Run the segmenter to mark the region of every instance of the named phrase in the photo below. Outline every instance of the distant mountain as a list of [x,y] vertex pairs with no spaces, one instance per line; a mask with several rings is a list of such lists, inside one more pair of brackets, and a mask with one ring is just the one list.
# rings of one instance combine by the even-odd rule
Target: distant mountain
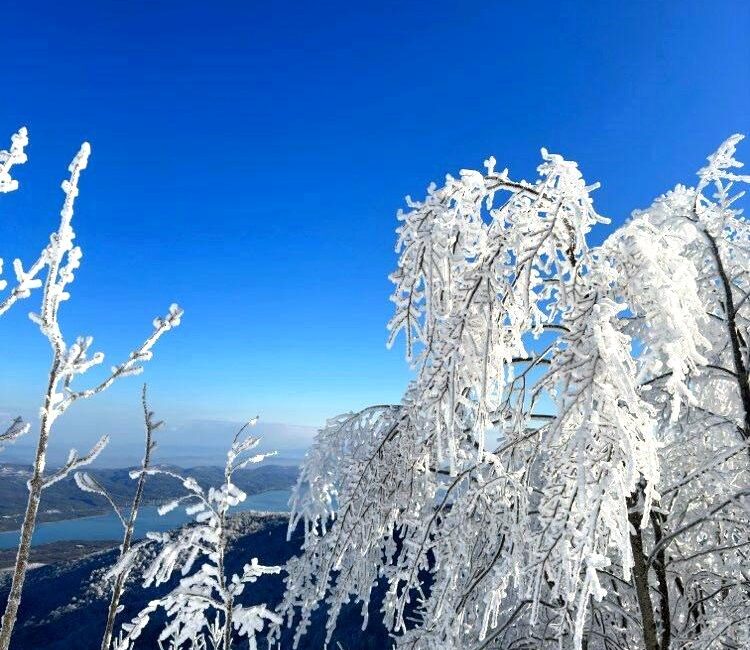
[[[43,495],[39,521],[54,521],[98,514],[108,511],[108,506],[102,497],[80,491],[71,477],[49,487]],[[26,505],[27,492],[26,483],[30,477],[30,467],[21,465],[5,464],[0,466],[0,531],[14,530],[19,528]],[[292,466],[262,464],[236,473],[235,478],[238,487],[250,495],[269,490],[286,489],[296,482],[298,467]],[[136,482],[129,478],[130,468],[113,469],[95,468],[90,471],[108,490],[118,504],[129,504],[134,492]],[[145,504],[168,501],[186,493],[181,484],[174,479],[162,476],[152,476],[147,479],[144,497]],[[223,481],[223,468],[216,466],[201,466],[178,470],[184,474],[194,477],[202,485],[220,485]]]
[[[180,422],[167,421],[165,426],[158,434],[157,461],[184,467],[205,465],[224,465],[226,451],[236,431],[242,426],[242,422],[227,420],[201,420],[191,419]],[[122,430],[102,430],[96,423],[96,418],[89,418],[92,422],[73,413],[73,417],[62,419],[55,426],[59,429],[56,434],[59,444],[53,444],[49,450],[48,463],[60,465],[65,462],[70,445],[79,449],[88,449],[105,432],[110,434],[111,442],[96,462],[95,466],[113,468],[139,464],[143,452],[142,424],[137,417],[121,423]],[[260,438],[259,452],[275,451],[277,455],[265,462],[272,464],[290,465],[299,464],[312,441],[316,431],[315,427],[282,423],[265,422],[261,419],[252,432]],[[33,432],[2,450],[2,461],[10,463],[28,463],[33,458],[36,438]],[[22,413],[30,423],[35,421],[35,415]],[[0,417],[0,426],[6,420]]]
[[[106,569],[115,561],[117,550],[96,552],[82,559],[40,567],[29,572],[11,650],[42,648],[46,650],[98,650],[108,602],[108,591],[102,577]],[[300,549],[300,535],[293,536],[291,542],[286,541],[287,518],[283,515],[252,513],[242,513],[233,519],[233,538],[228,556],[228,569],[233,572],[240,571],[243,564],[255,556],[265,565],[282,564]],[[379,614],[381,590],[376,590],[376,597],[371,604],[368,629],[362,632],[361,605],[350,604],[344,608],[330,647],[345,650],[386,650],[392,646]],[[282,576],[264,576],[246,589],[241,598],[244,604],[264,602],[273,607],[280,602],[284,588]],[[172,588],[177,579],[157,589],[142,590],[133,576],[124,599],[124,610],[117,621],[128,621],[152,599]],[[311,627],[300,645],[300,650],[318,650],[324,648],[325,630],[325,612],[321,609],[314,614]],[[156,637],[160,628],[158,620],[153,620],[139,639],[136,648],[146,650],[157,648]],[[7,574],[0,578],[0,605],[4,606],[9,583]],[[288,631],[281,644],[281,648],[291,648],[290,635]],[[258,645],[264,649],[265,641]]]

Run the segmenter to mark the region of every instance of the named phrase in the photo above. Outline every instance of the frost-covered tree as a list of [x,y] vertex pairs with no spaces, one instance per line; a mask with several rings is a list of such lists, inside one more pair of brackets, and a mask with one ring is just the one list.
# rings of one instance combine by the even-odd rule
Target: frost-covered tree
[[[104,391],[120,378],[140,373],[143,363],[151,359],[153,346],[164,333],[179,325],[182,311],[177,305],[172,305],[165,317],[154,319],[152,333],[125,361],[113,367],[105,378],[87,388],[79,389],[74,386],[74,379],[102,363],[105,356],[99,352],[88,356],[93,341],[91,337],[79,337],[70,344],[64,337],[58,320],[59,308],[70,296],[67,290],[83,257],[80,247],[75,244],[75,234],[71,223],[81,172],[86,168],[90,152],[89,143],[84,143],[69,166],[70,177],[62,183],[64,198],[59,225],[35,262],[25,270],[19,259],[14,261],[16,284],[0,302],[0,315],[20,300],[29,297],[35,288],[41,291],[40,311],[28,315],[49,342],[51,349],[51,364],[40,412],[38,438],[31,478],[28,483],[29,493],[10,590],[0,629],[0,650],[8,650],[19,607],[30,554],[30,547],[43,490],[65,477],[71,472],[93,461],[107,443],[107,436],[102,437],[87,454],[80,456],[72,449],[64,466],[50,473],[46,468],[47,451],[54,423],[72,405],[82,399],[88,399]],[[27,142],[27,131],[23,129],[14,137],[10,152],[0,152],[0,189],[13,191],[18,185],[8,176],[11,166],[25,161],[23,149]]]
[[[109,504],[123,526],[123,539],[120,548],[120,560],[129,552],[132,546],[136,523],[145,488],[146,481],[152,460],[152,454],[157,444],[154,438],[155,432],[163,425],[163,421],[156,421],[147,401],[147,386],[144,382],[141,398],[143,411],[145,432],[144,453],[139,470],[135,474],[137,475],[135,491],[127,513],[118,505],[105,487],[92,475],[86,472],[75,472],[74,477],[77,485],[82,491],[102,496]],[[120,603],[130,571],[130,565],[126,565],[112,576],[112,589],[106,622],[101,644],[101,650],[109,650],[111,646],[116,618],[120,610]]]
[[[227,454],[223,484],[218,488],[203,489],[192,477],[186,477],[174,471],[160,468],[144,468],[131,473],[134,478],[149,474],[158,474],[171,477],[181,482],[186,491],[186,495],[159,507],[160,514],[164,514],[182,505],[188,515],[195,517],[195,523],[184,527],[175,533],[148,533],[148,539],[161,544],[161,549],[143,575],[143,587],[157,586],[167,582],[178,570],[182,575],[179,584],[165,596],[152,601],[129,623],[123,624],[121,633],[114,641],[112,650],[131,650],[155,611],[163,608],[169,620],[159,636],[160,645],[171,650],[231,650],[235,637],[246,638],[250,648],[257,650],[256,637],[268,623],[278,624],[281,620],[265,605],[246,606],[237,600],[248,583],[255,582],[262,574],[278,574],[281,567],[260,565],[256,557],[245,565],[241,574],[233,574],[225,567],[228,542],[228,518],[230,509],[245,500],[246,494],[233,483],[233,474],[251,464],[258,463],[271,454],[251,454],[260,441],[258,437],[242,437],[245,430],[255,424],[257,417],[244,425],[237,433]],[[109,574],[117,577],[129,571],[140,550],[139,544],[123,555]]]
[[401,332],[416,375],[399,404],[376,406],[329,420],[306,457],[294,497],[290,531],[304,525],[303,553],[288,563],[287,592],[280,611],[301,639],[322,602],[327,606],[329,638],[344,603],[361,601],[364,618],[376,583],[385,584],[382,613],[400,648],[647,648],[651,650],[750,647],[750,330],[750,227],[741,215],[732,184],[750,181],[736,172],[735,148],[741,137],[733,135],[708,160],[694,188],[678,186],[616,230],[598,247],[587,245],[588,231],[606,221],[593,208],[591,193],[576,164],[543,150],[536,182],[514,181],[489,158],[484,172],[466,170],[440,187],[431,185],[424,201],[407,200],[409,211],[400,212],[390,342]]

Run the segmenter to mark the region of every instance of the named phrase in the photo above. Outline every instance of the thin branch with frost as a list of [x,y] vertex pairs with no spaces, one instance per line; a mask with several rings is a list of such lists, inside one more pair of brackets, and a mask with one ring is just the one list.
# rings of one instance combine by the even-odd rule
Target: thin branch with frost
[[[92,461],[109,440],[103,437],[89,453],[82,457],[72,450],[63,468],[51,474],[45,474],[48,445],[54,422],[78,399],[91,397],[104,391],[119,378],[138,373],[142,370],[142,363],[151,359],[153,346],[164,333],[179,325],[183,310],[172,304],[167,315],[154,321],[154,330],[141,346],[123,363],[113,368],[109,376],[93,388],[76,391],[72,386],[76,376],[84,374],[103,361],[104,355],[98,352],[89,356],[92,337],[78,337],[70,346],[63,335],[58,318],[61,304],[69,299],[68,286],[73,280],[82,257],[81,248],[76,245],[72,221],[81,173],[87,166],[90,153],[89,143],[84,143],[69,166],[70,177],[62,183],[64,198],[58,229],[50,236],[49,243],[28,272],[24,272],[19,261],[14,262],[18,285],[0,305],[0,315],[19,299],[27,297],[32,289],[42,284],[42,295],[39,312],[28,315],[50,343],[52,360],[45,394],[40,413],[40,427],[32,476],[29,482],[29,493],[10,590],[0,628],[0,650],[8,650],[19,607],[29,559],[30,549],[42,492],[45,488]],[[37,277],[43,269],[46,273],[43,282]]]
[[[139,509],[143,498],[146,480],[151,464],[152,453],[157,444],[154,438],[155,432],[163,425],[163,421],[154,421],[154,412],[150,410],[147,399],[147,385],[143,384],[141,399],[143,413],[145,434],[144,453],[139,470],[132,472],[132,476],[137,479],[136,489],[126,518],[105,487],[94,477],[86,473],[75,473],[75,480],[81,490],[102,496],[108,501],[121,522],[123,529],[123,539],[118,560],[108,576],[114,579],[107,618],[101,644],[102,650],[109,650],[113,642],[112,639],[116,617],[120,610],[120,602],[124,591],[125,583],[132,568],[132,562],[127,561],[132,557],[133,537]],[[123,643],[122,639],[117,639],[115,644]]]
[[[77,450],[71,448],[66,462],[62,467],[53,473],[46,476],[42,483],[42,490],[66,478],[70,473],[75,471],[92,463],[102,452],[109,442],[109,436],[102,436],[88,453],[83,456],[79,456]],[[31,482],[29,482],[29,489],[31,489]]]
[[9,150],[0,150],[0,193],[6,193],[14,191],[18,189],[18,181],[12,178],[10,174],[11,169],[14,165],[18,165],[26,163],[28,159],[24,150],[28,143],[28,132],[26,127],[21,127],[18,132],[11,137],[11,145]]
[[[225,563],[228,540],[227,518],[230,509],[245,500],[246,494],[233,483],[233,474],[248,465],[258,463],[271,454],[251,454],[260,441],[254,436],[241,437],[244,430],[254,425],[258,418],[253,418],[238,431],[227,454],[223,486],[205,490],[192,478],[171,470],[151,468],[140,473],[163,475],[180,480],[187,494],[160,507],[160,515],[182,505],[189,516],[195,517],[195,525],[182,527],[176,534],[148,534],[149,538],[160,543],[161,548],[155,559],[144,573],[144,587],[157,586],[166,582],[179,570],[183,576],[176,587],[165,596],[152,601],[131,622],[124,624],[113,649],[129,650],[158,608],[164,609],[168,617],[168,623],[159,635],[159,644],[170,639],[170,647],[179,648],[186,644],[191,648],[207,647],[207,638],[215,650],[230,650],[235,635],[247,638],[251,648],[256,648],[256,637],[268,623],[278,624],[281,620],[266,605],[244,606],[237,600],[248,583],[254,582],[262,575],[279,573],[280,567],[260,565],[256,557],[245,565],[241,574],[230,574]],[[131,549],[129,556],[124,556],[120,565],[128,566],[138,549]]]
[[[8,296],[0,299],[0,315],[4,314],[20,299],[28,298],[33,290],[41,287],[42,283],[38,276],[46,264],[46,248],[26,272],[19,258],[13,261],[13,267],[16,279],[16,285],[12,287]],[[15,191],[18,187],[18,182],[10,177],[10,170],[14,165],[26,163],[27,159],[24,149],[28,142],[28,133],[26,128],[22,127],[17,133],[12,136],[11,148],[7,151],[0,151],[0,193]],[[0,291],[4,291],[8,285],[7,281],[0,277]],[[0,275],[2,275],[4,259],[0,258]]]
[[[0,316],[5,313],[19,300],[30,297],[32,290],[40,288],[43,282],[37,277],[45,267],[46,261],[43,253],[31,266],[28,270],[24,270],[22,263],[19,259],[14,259],[13,266],[17,284],[12,288],[8,296],[0,301]],[[0,290],[4,290],[7,286],[7,281],[0,279]],[[3,268],[0,264],[0,272]]]
[[75,472],[74,477],[77,486],[81,491],[101,496],[105,498],[112,508],[124,528],[128,525],[127,524],[120,509],[106,488],[93,476],[85,472]]
[[25,423],[21,417],[16,417],[2,434],[0,434],[0,451],[2,451],[5,445],[14,443],[19,437],[24,435],[30,430],[30,423]]
[[[9,150],[0,150],[0,193],[8,193],[18,189],[18,181],[12,178],[10,173],[13,166],[26,163],[28,158],[24,150],[28,143],[28,132],[25,126],[11,137],[11,145]],[[42,283],[34,279],[41,267],[32,270],[29,275],[23,273],[20,261],[16,259],[14,263],[18,285],[11,290],[11,295],[4,299],[0,299],[0,315],[4,314],[19,297],[28,297],[32,288],[38,288]],[[20,417],[15,419],[5,432],[0,435],[0,452],[5,444],[12,443],[19,437],[28,432],[30,425],[24,423]],[[7,286],[7,281],[0,277],[0,290],[4,291]],[[0,257],[0,276],[3,271],[3,259]]]

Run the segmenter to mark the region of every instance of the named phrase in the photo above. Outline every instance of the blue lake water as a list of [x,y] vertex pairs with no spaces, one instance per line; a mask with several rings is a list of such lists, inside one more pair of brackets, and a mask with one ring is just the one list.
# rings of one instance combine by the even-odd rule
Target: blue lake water
[[[37,524],[31,545],[36,545],[58,541],[75,540],[99,541],[104,540],[120,540],[123,534],[122,525],[114,512],[103,515]],[[156,506],[144,506],[139,510],[135,533],[137,538],[142,538],[148,531],[161,532],[173,529],[193,519],[185,514],[184,509],[178,508],[162,516],[158,514]],[[274,490],[247,496],[245,501],[229,512],[252,511],[288,512],[289,490]],[[19,531],[0,532],[0,550],[17,546],[19,539]]]

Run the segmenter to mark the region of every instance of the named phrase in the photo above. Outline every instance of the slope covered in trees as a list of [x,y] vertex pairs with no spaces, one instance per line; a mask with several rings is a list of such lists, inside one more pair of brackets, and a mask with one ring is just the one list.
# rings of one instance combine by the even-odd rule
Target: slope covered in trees
[[[45,496],[44,509],[39,515],[39,521],[53,521],[108,512],[109,507],[103,500],[80,490],[73,481],[62,481],[50,487]],[[26,497],[25,488],[30,475],[29,467],[15,464],[11,465],[0,465],[0,531],[18,529],[22,520]],[[299,470],[295,467],[269,464],[247,469],[236,474],[236,484],[249,495],[269,490],[284,489],[294,485]],[[102,468],[95,471],[97,478],[112,496],[118,505],[125,505],[132,500],[135,489],[134,481],[130,477],[130,468],[115,469]],[[145,504],[157,504],[177,498],[182,494],[181,484],[167,477],[154,476],[146,483],[143,500]],[[223,470],[217,466],[190,467],[183,470],[176,467],[170,468],[176,471],[183,471],[202,484],[216,484],[221,481]]]

